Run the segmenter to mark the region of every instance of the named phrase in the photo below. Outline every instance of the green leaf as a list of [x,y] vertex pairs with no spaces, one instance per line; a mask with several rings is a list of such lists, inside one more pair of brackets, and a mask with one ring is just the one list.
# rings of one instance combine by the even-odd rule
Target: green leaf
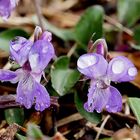
[[18,36],[21,36],[27,38],[30,36],[27,34],[28,33],[21,29],[10,29],[2,32],[0,32],[0,49],[5,50],[3,51],[9,52],[9,45],[10,39],[11,41],[14,37]]
[[138,43],[136,44],[140,44],[140,25],[139,25],[135,27],[134,30],[134,37],[133,35],[134,40]]
[[99,123],[101,120],[101,114],[95,112],[91,113],[86,111],[83,106],[84,104],[84,103],[77,93],[75,93],[75,104],[78,111],[81,115],[89,121],[93,123]]
[[[64,29],[57,27],[53,25],[45,19],[43,19],[43,22],[45,26],[45,28],[51,32],[56,36],[61,39],[65,41],[74,40],[75,40],[74,33],[73,34],[73,29]],[[36,16],[33,16],[33,22],[36,24],[38,24],[38,20]]]
[[5,115],[6,120],[8,124],[16,123],[20,125],[22,125],[24,121],[24,110],[21,108],[12,108],[8,109],[5,109],[4,113]]
[[58,58],[54,63],[54,67],[57,69],[67,69],[69,65],[70,59],[66,56],[62,56]]
[[101,38],[103,35],[103,18],[104,12],[102,7],[100,6],[95,6],[88,8],[84,13],[79,21],[75,27],[75,33],[76,39],[79,44],[83,46],[87,46],[88,43],[93,33],[95,33],[94,39],[96,40],[97,39]]
[[121,23],[122,22],[124,23],[128,26],[133,26],[140,17],[140,9],[139,11],[140,7],[140,0],[132,0],[134,1],[130,0],[118,0],[117,8],[118,10],[118,17]]
[[16,136],[17,139],[20,140],[27,140],[27,137],[21,135],[17,133]]
[[139,107],[140,102],[140,98],[135,98],[137,97],[134,98],[130,97],[132,98],[128,98],[128,102],[136,118],[139,125],[140,125],[140,105]]
[[60,96],[62,96],[66,94],[74,85],[79,79],[80,77],[80,73],[76,70],[75,70],[68,68],[69,64],[69,58],[66,56],[61,56],[63,57],[59,57],[54,63],[53,67],[51,69],[51,80],[53,88],[57,91]]
[[33,124],[30,123],[29,125],[28,123],[27,134],[29,137],[41,139],[43,136],[43,134],[37,125]]
[[111,138],[102,138],[104,139],[99,139],[102,140],[114,140]]

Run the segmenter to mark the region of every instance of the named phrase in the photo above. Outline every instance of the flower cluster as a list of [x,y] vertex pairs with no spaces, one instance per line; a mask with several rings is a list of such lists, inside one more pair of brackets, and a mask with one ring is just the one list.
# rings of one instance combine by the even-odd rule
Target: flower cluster
[[47,31],[42,33],[42,31],[40,27],[36,27],[35,32],[35,42],[33,42],[22,37],[17,37],[10,42],[10,58],[22,67],[18,69],[14,72],[9,70],[0,70],[0,80],[3,81],[11,81],[9,82],[14,83],[18,82],[17,92],[17,96],[16,101],[23,105],[27,108],[29,109],[34,103],[35,105],[35,109],[39,111],[42,111],[50,106],[50,97],[47,91],[44,86],[43,87],[40,83],[41,78],[44,73],[44,70],[50,61],[55,55],[54,49],[52,43],[50,42],[51,40],[51,33]]
[[[130,81],[134,79],[137,73],[137,69],[136,68],[130,60],[123,56],[119,56],[114,58],[108,63],[106,59],[101,54],[97,53],[90,53],[80,56],[77,62],[78,70],[83,74],[90,79],[91,79],[89,91],[88,89],[88,99],[86,103],[84,104],[84,108],[89,112],[93,112],[95,109],[97,112],[101,112],[103,108],[107,108],[105,109],[109,112],[116,112],[121,111],[122,107],[122,98],[120,92],[114,87],[110,85],[111,81],[116,82],[121,82]],[[99,42],[102,43],[102,42],[103,41]]]
[[2,19],[7,19],[10,15],[12,10],[15,8],[19,0],[0,0],[0,16],[4,18]]

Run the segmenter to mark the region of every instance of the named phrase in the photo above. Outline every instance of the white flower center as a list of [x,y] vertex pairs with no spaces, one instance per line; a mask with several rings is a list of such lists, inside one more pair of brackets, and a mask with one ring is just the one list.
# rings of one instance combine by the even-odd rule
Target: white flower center
[[43,53],[47,53],[48,49],[48,47],[46,46],[44,47],[43,47],[42,51]]
[[13,44],[15,45],[12,45],[12,48],[16,51],[20,50],[22,47],[22,45],[17,44]]
[[79,58],[77,64],[79,68],[85,68],[95,64],[97,61],[97,57],[92,55],[84,55],[86,56],[81,56],[83,57]]
[[118,74],[122,73],[124,71],[125,67],[124,66],[124,62],[119,60],[116,60],[112,65],[112,69],[113,73]]
[[27,93],[33,89],[33,80],[29,73],[26,71],[25,70],[23,74],[24,76],[22,80],[22,90],[24,90],[24,93],[27,94],[29,94]]
[[128,69],[128,75],[131,76],[135,76],[137,73],[137,69],[134,67],[132,67]]
[[97,88],[104,89],[108,88],[109,85],[110,87],[110,81],[111,83],[110,79],[106,78],[108,77],[104,77],[102,78],[98,80],[97,79],[96,86]]
[[31,63],[30,63],[32,68],[36,68],[38,64],[39,55],[37,54],[33,54],[29,56],[29,59]]

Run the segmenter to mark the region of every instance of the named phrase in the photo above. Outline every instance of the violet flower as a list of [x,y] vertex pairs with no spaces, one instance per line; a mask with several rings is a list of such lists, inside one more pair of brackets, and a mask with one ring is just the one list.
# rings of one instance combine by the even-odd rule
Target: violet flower
[[116,112],[121,111],[122,107],[122,98],[120,92],[114,87],[110,85],[111,81],[116,82],[122,82],[129,81],[133,80],[137,73],[137,69],[136,68],[130,60],[123,56],[119,56],[114,58],[108,63],[106,59],[103,56],[103,55],[95,53],[90,53],[80,56],[80,57],[77,62],[78,70],[83,74],[90,79],[91,79],[89,91],[88,89],[88,99],[86,103],[85,102],[84,107],[88,112],[92,112],[95,110],[100,113],[105,107],[108,112]]
[[[41,85],[40,82],[42,76],[44,72],[43,71],[50,61],[55,55],[54,49],[52,44],[50,41],[51,35],[49,31],[49,37],[48,34],[44,35],[44,33],[41,34],[40,38],[34,42],[33,42],[22,37],[17,37],[10,42],[10,58],[16,62],[22,67],[20,68],[14,72],[9,70],[0,70],[0,80],[3,81],[11,81],[9,82],[14,83],[18,82],[17,92],[17,96],[16,101],[23,105],[28,109],[34,104],[35,104],[35,109],[39,111],[42,111],[50,106],[50,97],[47,91],[44,86]],[[39,27],[37,27],[35,31],[36,34],[36,32]]]
[[5,20],[10,16],[11,12],[16,6],[19,0],[0,0],[0,16],[3,17],[4,21]]

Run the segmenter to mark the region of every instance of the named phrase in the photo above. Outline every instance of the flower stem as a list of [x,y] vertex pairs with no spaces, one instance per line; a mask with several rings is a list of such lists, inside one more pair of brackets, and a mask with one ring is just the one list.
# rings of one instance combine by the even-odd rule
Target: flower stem
[[38,19],[39,25],[42,29],[43,30],[44,30],[43,19],[43,18],[41,10],[41,5],[40,7],[41,1],[39,0],[34,0],[35,9],[36,13]]
[[104,17],[107,22],[117,27],[117,28],[131,36],[135,35],[134,34],[133,31],[128,28],[124,27],[122,24],[110,17],[106,15],[104,16],[106,17]]
[[73,54],[75,51],[77,47],[77,43],[75,43],[71,48],[67,54],[68,55],[66,56],[70,58]]

